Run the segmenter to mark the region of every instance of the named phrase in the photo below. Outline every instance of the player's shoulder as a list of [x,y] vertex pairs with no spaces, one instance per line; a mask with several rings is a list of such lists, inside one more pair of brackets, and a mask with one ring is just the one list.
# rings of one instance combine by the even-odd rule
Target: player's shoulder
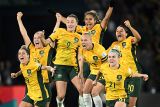
[[101,25],[99,24],[95,24],[95,26],[93,27],[98,28],[98,27],[101,28]]
[[95,42],[93,43],[95,47],[100,49],[105,48],[100,44]]
[[120,43],[118,41],[114,41],[111,45],[111,46],[118,45]]
[[74,36],[80,39],[81,36],[82,35],[76,32],[74,32]]
[[128,40],[132,40],[134,37],[133,36],[129,36],[125,39],[128,41]]

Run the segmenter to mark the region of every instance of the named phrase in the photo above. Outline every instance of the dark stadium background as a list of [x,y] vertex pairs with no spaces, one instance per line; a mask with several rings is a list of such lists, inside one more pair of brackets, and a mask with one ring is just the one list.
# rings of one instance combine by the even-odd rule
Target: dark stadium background
[[[21,11],[24,13],[23,20],[25,26],[31,39],[34,33],[39,30],[45,30],[47,38],[51,34],[54,27],[56,21],[55,12],[59,12],[63,15],[66,16],[72,13],[76,14],[79,19],[79,24],[84,25],[83,20],[84,12],[91,9],[97,10],[99,14],[102,18],[108,8],[108,0],[0,0],[0,87],[20,85],[23,85],[24,83],[23,77],[19,77],[14,80],[10,78],[10,73],[15,72],[19,70],[19,63],[17,57],[17,52],[20,47],[24,43],[19,30],[16,18],[16,12]],[[138,59],[141,64],[143,68],[143,73],[147,73],[149,76],[149,81],[142,84],[142,88],[141,95],[139,99],[138,107],[160,107],[160,102],[157,100],[160,99],[160,66],[159,68],[160,62],[160,4],[159,0],[117,0],[117,4],[114,10],[109,24],[108,29],[105,33],[103,40],[103,44],[106,49],[115,39],[115,28],[125,20],[129,19],[134,28],[135,28],[141,33],[142,39],[137,50]],[[68,107],[76,107],[77,101],[76,99],[78,94],[72,85],[69,83],[68,91],[65,102]],[[50,107],[55,107],[55,99],[53,99],[51,103],[53,105]],[[48,12],[48,9],[54,10],[52,14]],[[53,88],[53,95],[54,97],[56,92]],[[63,23],[60,27],[66,27]]]

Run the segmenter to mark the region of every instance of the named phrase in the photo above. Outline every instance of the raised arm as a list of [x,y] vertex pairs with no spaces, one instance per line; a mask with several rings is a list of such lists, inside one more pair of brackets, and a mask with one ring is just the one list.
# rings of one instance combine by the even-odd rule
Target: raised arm
[[17,19],[20,31],[25,43],[25,45],[29,46],[28,45],[32,42],[31,41],[24,26],[22,20],[23,13],[22,12],[18,12],[17,15]]
[[141,39],[141,37],[137,30],[134,29],[131,25],[129,20],[127,20],[124,22],[125,26],[126,26],[130,29],[134,37],[132,41],[133,45],[134,44],[140,41]]
[[54,33],[56,29],[60,27],[60,24],[62,19],[62,15],[60,13],[56,13],[56,16],[57,20],[55,26],[53,30],[53,34]]
[[101,23],[101,27],[104,29],[106,29],[107,26],[112,13],[113,9],[113,8],[115,5],[115,0],[110,0],[110,4],[109,8],[106,13],[104,18],[103,19]]
[[[56,16],[57,20],[54,28],[52,34],[55,33],[56,29],[60,27],[60,22],[61,24],[62,17],[60,13],[56,13]],[[41,38],[43,44],[46,46],[49,44],[54,48],[55,44],[56,43],[49,38],[48,39],[42,38]]]
[[65,25],[66,24],[66,20],[67,21],[65,17],[64,17],[59,13],[61,16],[61,23],[62,21]]

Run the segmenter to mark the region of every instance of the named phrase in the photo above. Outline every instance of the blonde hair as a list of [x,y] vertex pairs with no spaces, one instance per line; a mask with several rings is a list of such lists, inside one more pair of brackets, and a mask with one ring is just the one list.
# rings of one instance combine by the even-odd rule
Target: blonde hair
[[91,32],[84,32],[82,35],[82,37],[86,37],[91,39],[91,34],[92,36]]
[[120,51],[118,49],[114,49],[114,48],[110,50],[109,53],[112,53],[110,52],[115,53],[116,53],[120,59],[121,55],[122,56]]
[[25,50],[28,55],[30,55],[30,52],[27,46],[26,45],[22,45],[20,49],[18,50]]

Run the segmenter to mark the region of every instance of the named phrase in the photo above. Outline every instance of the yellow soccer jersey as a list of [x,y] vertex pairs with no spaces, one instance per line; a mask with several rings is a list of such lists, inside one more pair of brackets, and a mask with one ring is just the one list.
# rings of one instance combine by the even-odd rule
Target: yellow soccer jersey
[[113,44],[109,47],[110,48],[106,50],[106,53],[108,53],[110,49],[114,49],[113,48],[117,49],[121,52],[122,56],[120,60],[121,65],[122,64],[126,64],[125,65],[127,64],[134,72],[138,72],[137,68],[138,64],[137,66],[138,61],[137,63],[136,52],[136,45],[131,42],[132,41],[132,37],[131,36],[126,39],[120,42],[117,41],[112,43]]
[[89,30],[85,27],[87,26],[82,26],[78,25],[76,29],[76,32],[80,33],[84,34],[83,33],[87,31],[91,33],[92,35],[92,42],[99,43],[100,42],[100,38],[102,30],[102,28],[100,24],[96,24],[91,30]]
[[[36,49],[34,45],[31,43],[29,46],[30,54],[30,58],[37,62],[42,64],[43,65],[47,66],[48,64],[49,66],[52,60],[52,50],[53,48],[49,45],[48,45],[45,47],[40,49]],[[45,83],[49,83],[50,77],[49,72],[46,70],[42,70],[43,82]]]
[[31,61],[26,65],[25,66],[21,64],[20,67],[23,75],[25,79],[25,84],[26,82],[28,92],[27,93],[28,96],[35,101],[39,101],[45,99],[49,97],[48,92],[43,82],[43,79],[41,73],[41,64],[38,63],[33,61]]
[[105,52],[105,48],[101,45],[97,43],[93,43],[94,45],[93,49],[91,50],[86,50],[82,49],[81,53],[83,57],[86,61],[87,62],[90,64],[90,68],[91,72],[90,74],[97,75],[97,73],[98,73],[102,62],[106,61],[107,59],[107,54]]
[[76,53],[78,53],[78,49],[80,46],[81,45],[80,40],[80,35],[77,33],[73,33],[69,32],[62,28],[58,28],[55,33],[54,33],[50,35],[50,39],[53,41],[57,40],[57,47],[56,51],[57,51],[55,59],[54,64],[63,65],[73,66],[77,66],[77,58],[76,58],[78,54]]
[[126,66],[123,66],[123,65],[118,68],[119,69],[112,69],[110,68],[108,63],[103,63],[100,70],[102,73],[106,82],[106,92],[107,92],[106,96],[106,100],[115,100],[121,98],[125,98],[127,97],[127,93],[125,92],[125,88],[124,83],[126,78],[129,77],[132,73],[131,69]]

